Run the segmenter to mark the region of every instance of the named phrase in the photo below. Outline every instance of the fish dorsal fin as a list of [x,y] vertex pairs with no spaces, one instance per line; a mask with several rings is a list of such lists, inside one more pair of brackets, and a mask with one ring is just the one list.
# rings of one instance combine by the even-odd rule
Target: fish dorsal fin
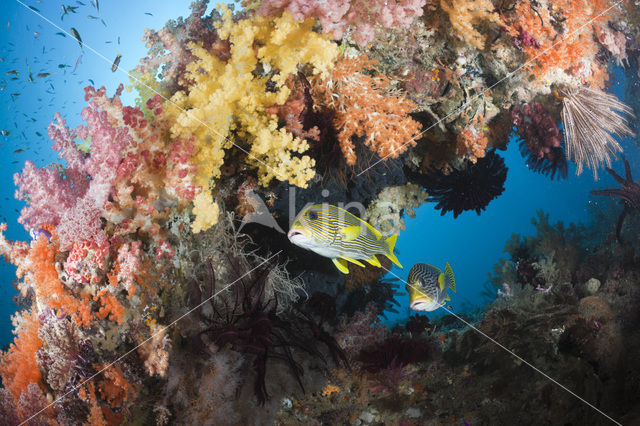
[[[343,213],[348,220],[348,222],[352,223],[356,222],[364,225],[374,234],[377,240],[379,240],[383,237],[379,230],[374,227],[370,224],[357,216],[354,215],[348,211],[339,207],[335,207],[336,211]],[[357,227],[360,228],[360,226]]]
[[447,287],[451,289],[455,294],[456,291],[455,280],[454,276],[453,271],[449,263],[450,262],[446,262],[445,271],[444,270],[445,279]]
[[373,232],[376,237],[377,240],[380,240],[382,237],[382,235],[380,231],[371,225],[369,223],[365,222],[368,228]]
[[381,267],[381,264],[375,255],[374,255],[370,258],[365,260],[372,265],[377,267]]
[[347,265],[347,263],[344,259],[338,258],[337,258],[332,259],[332,260],[334,264],[338,269],[341,273],[347,274],[349,273]]
[[343,256],[340,258],[343,259],[355,264],[364,268],[365,266],[365,265],[357,260],[347,257]]
[[361,227],[356,225],[352,226],[343,227],[341,230],[340,228],[340,233],[342,233],[343,237],[343,241],[347,242],[352,241],[356,239],[360,236],[361,231]]

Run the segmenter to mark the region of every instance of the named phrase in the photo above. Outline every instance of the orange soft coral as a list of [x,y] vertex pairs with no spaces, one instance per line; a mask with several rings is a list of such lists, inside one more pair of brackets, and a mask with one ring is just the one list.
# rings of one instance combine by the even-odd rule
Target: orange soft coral
[[485,49],[486,39],[486,35],[482,34],[476,27],[486,22],[490,22],[502,26],[503,24],[501,19],[494,11],[495,7],[490,0],[440,0],[440,6],[449,16],[452,27],[456,31],[458,36],[470,44],[481,50]]
[[364,143],[382,158],[396,158],[416,143],[415,139],[419,134],[422,125],[408,115],[417,105],[403,97],[397,97],[386,94],[384,89],[390,84],[386,76],[369,76],[363,70],[373,68],[377,62],[368,59],[366,54],[355,58],[341,56],[333,70],[329,79],[322,81],[316,80],[314,87],[314,95],[325,106],[335,110],[336,114],[334,122],[335,128],[339,130],[338,139],[344,156],[348,165],[356,165],[356,156],[353,137],[364,137]]
[[602,65],[596,62],[595,57],[598,50],[598,45],[594,35],[594,28],[606,25],[613,11],[606,0],[556,0],[552,2],[543,0],[535,7],[529,2],[516,2],[514,10],[506,18],[508,31],[512,36],[522,38],[522,33],[535,39],[535,43],[525,43],[520,46],[528,58],[528,66],[539,82],[550,78],[550,73],[557,69],[565,72],[597,88],[603,88],[606,74],[602,69]]
[[124,308],[118,301],[115,296],[108,292],[108,289],[104,289],[100,291],[94,296],[94,300],[99,300],[102,305],[99,309],[96,315],[99,319],[103,319],[107,318],[111,320],[117,320],[118,324],[122,324],[124,315]]
[[[104,377],[104,381],[100,384],[98,388],[101,396],[112,408],[121,407],[129,401],[133,400],[134,386],[126,380],[120,366],[116,365],[111,365],[103,371]],[[100,365],[95,365],[93,366],[100,371],[105,367]]]
[[483,129],[483,119],[481,116],[471,124],[466,127],[458,134],[456,142],[456,154],[469,159],[472,163],[476,162],[478,158],[482,158],[485,156],[485,152],[488,142],[488,131]]
[[84,425],[97,426],[107,426],[103,413],[103,411],[96,398],[95,389],[93,382],[88,381],[78,389],[78,396],[87,403],[90,407],[89,417]]
[[42,347],[42,341],[38,335],[39,321],[37,312],[33,311],[23,311],[16,314],[14,321],[17,325],[17,337],[8,350],[0,355],[0,374],[4,388],[10,392],[16,403],[19,401],[22,392],[27,391],[28,384],[33,383],[41,384],[41,374],[38,367],[36,357],[36,352]]
[[56,270],[54,258],[56,251],[55,246],[48,241],[45,237],[41,236],[38,240],[34,242],[28,256],[28,262],[30,262],[30,274],[24,278],[28,279],[35,289],[36,299],[54,309],[63,309],[65,313],[71,314],[77,323],[86,327],[89,326],[92,320],[90,300],[89,296],[85,294],[78,298],[72,295],[64,286],[60,281]]

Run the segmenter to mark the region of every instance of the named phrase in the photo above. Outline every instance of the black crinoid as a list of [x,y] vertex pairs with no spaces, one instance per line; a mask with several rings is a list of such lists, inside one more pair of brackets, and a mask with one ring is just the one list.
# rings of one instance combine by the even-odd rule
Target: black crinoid
[[493,151],[489,151],[483,158],[478,159],[475,164],[467,160],[461,169],[454,169],[449,175],[439,171],[427,175],[409,171],[406,176],[412,181],[426,188],[430,201],[437,202],[436,209],[441,210],[441,216],[452,210],[455,219],[464,211],[475,210],[479,215],[491,201],[503,193],[508,169],[505,165],[503,158]]
[[298,359],[302,356],[309,356],[326,363],[325,357],[320,344],[323,343],[335,362],[346,361],[345,357],[335,340],[322,327],[305,314],[291,309],[280,309],[277,292],[268,290],[269,277],[272,270],[278,266],[273,259],[261,263],[239,254],[227,253],[226,258],[231,278],[230,283],[224,287],[216,285],[216,279],[211,260],[205,263],[205,273],[202,283],[192,279],[192,304],[205,328],[193,336],[193,346],[206,356],[211,354],[204,341],[207,340],[218,348],[228,347],[252,359],[255,376],[254,391],[258,402],[262,405],[268,398],[265,382],[266,371],[270,360],[276,360],[287,365],[304,393],[302,378],[304,370]]
[[599,190],[592,190],[590,193],[594,195],[601,195],[621,198],[624,208],[618,219],[616,229],[616,236],[619,242],[623,242],[621,235],[622,226],[625,218],[628,214],[640,212],[640,185],[633,180],[629,163],[625,157],[621,155],[624,164],[625,172],[625,178],[623,178],[610,168],[606,168],[607,172],[620,184],[620,188]]

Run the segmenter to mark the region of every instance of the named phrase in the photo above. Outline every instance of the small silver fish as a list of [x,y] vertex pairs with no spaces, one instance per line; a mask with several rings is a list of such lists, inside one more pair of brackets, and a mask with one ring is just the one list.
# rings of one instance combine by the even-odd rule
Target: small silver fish
[[78,31],[73,27],[71,29],[71,33],[73,36],[77,41],[80,47],[82,48],[83,46],[82,40]]
[[288,235],[289,240],[296,245],[331,259],[337,268],[344,274],[348,274],[347,261],[362,267],[366,266],[358,260],[364,260],[373,266],[382,267],[375,255],[379,254],[384,255],[397,265],[402,267],[393,252],[397,237],[395,234],[383,240],[381,233],[371,225],[345,210],[336,206],[325,204],[307,206],[295,218]]
[[442,306],[450,299],[446,292],[448,288],[456,292],[454,275],[449,262],[446,262],[444,274],[438,267],[423,263],[417,263],[411,269],[405,287],[409,294],[410,302],[410,308],[419,311],[432,311]]
[[113,72],[115,72],[118,68],[120,61],[122,57],[122,54],[118,54],[115,59],[112,65],[111,70]]

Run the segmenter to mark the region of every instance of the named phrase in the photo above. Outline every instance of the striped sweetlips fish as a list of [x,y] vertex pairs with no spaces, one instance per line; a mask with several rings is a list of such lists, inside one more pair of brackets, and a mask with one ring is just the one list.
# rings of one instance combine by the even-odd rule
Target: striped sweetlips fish
[[348,274],[347,261],[363,267],[366,266],[358,260],[363,260],[374,266],[381,267],[380,261],[376,258],[376,254],[381,254],[387,257],[398,266],[402,267],[393,252],[397,234],[384,239],[377,229],[346,210],[333,205],[324,204],[306,206],[296,217],[288,233],[288,238],[293,244],[312,251],[322,256],[330,258],[339,270],[344,274]]
[[454,275],[449,262],[446,262],[444,274],[438,267],[423,263],[417,263],[411,268],[405,287],[409,294],[410,302],[410,308],[419,311],[432,311],[442,306],[450,299],[446,292],[448,288],[456,292]]

